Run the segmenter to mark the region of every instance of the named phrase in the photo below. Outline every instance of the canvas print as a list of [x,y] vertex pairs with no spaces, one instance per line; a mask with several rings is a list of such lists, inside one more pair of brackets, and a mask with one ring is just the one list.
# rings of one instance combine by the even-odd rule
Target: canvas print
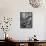
[[20,12],[20,28],[32,28],[32,12]]

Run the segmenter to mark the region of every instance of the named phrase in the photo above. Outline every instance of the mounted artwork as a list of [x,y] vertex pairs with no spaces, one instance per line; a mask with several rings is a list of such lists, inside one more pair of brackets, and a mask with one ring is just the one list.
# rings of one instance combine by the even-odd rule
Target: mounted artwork
[[20,12],[20,28],[32,28],[32,12]]
[[4,34],[5,40],[6,38],[8,34],[7,35],[7,31],[10,31],[10,28],[12,24],[12,18],[10,17],[3,17],[3,18],[0,23],[0,27],[1,25],[0,29],[4,32]]
[[36,8],[40,7],[43,3],[43,0],[29,0],[30,5],[35,8]]

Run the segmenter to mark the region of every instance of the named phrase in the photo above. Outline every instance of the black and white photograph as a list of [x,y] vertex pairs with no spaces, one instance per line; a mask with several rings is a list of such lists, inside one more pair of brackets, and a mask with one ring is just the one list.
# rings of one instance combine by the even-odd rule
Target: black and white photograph
[[20,28],[32,28],[32,12],[20,12]]

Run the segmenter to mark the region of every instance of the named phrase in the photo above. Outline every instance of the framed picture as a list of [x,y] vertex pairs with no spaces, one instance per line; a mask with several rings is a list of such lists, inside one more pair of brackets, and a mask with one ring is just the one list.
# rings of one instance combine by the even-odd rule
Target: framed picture
[[29,0],[29,4],[34,8],[38,8],[42,6],[43,4],[43,0]]
[[20,28],[32,28],[32,12],[20,12]]

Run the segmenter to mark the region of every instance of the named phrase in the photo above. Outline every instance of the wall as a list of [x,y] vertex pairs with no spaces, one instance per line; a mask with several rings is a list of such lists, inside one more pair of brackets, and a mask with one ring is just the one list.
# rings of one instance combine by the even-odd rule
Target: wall
[[[31,7],[28,0],[0,0],[0,19],[5,16],[8,17],[13,17],[13,20],[12,25],[10,31],[7,32],[9,33],[15,38],[18,40],[26,40],[30,38],[28,37],[32,37],[35,33],[36,34],[38,39],[41,40],[42,40],[46,39],[45,36],[46,38],[45,34],[46,34],[45,32],[46,28],[44,27],[46,27],[45,23],[46,19],[45,21],[46,12],[45,14],[46,10],[46,8],[44,8],[45,6],[43,4],[43,7],[37,8],[35,8]],[[20,12],[32,12],[33,14],[33,21],[32,19],[33,23],[33,27],[30,29],[21,29],[20,26]],[[1,31],[0,30],[0,34],[1,35],[3,34],[1,33],[5,34]],[[0,36],[0,40],[1,39],[5,39],[1,36]]]

